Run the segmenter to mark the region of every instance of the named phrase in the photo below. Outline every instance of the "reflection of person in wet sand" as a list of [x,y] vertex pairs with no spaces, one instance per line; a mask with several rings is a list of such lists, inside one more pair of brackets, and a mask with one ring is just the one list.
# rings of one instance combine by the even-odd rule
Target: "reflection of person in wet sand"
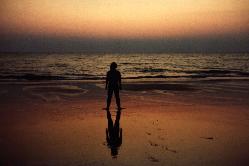
[[119,110],[121,109],[120,103],[119,90],[123,89],[122,88],[121,83],[121,75],[119,71],[117,69],[116,71],[117,65],[115,62],[112,62],[110,66],[110,71],[107,72],[106,80],[106,84],[105,89],[108,90],[107,105],[106,109],[109,110],[113,93],[114,92],[116,100],[116,103]]
[[108,147],[111,149],[111,154],[113,158],[117,157],[118,153],[118,148],[121,146],[122,142],[122,128],[120,128],[120,122],[119,124],[121,113],[121,111],[119,110],[117,111],[115,123],[113,125],[113,121],[111,117],[111,113],[107,110],[108,128],[108,130],[106,127],[106,139]]

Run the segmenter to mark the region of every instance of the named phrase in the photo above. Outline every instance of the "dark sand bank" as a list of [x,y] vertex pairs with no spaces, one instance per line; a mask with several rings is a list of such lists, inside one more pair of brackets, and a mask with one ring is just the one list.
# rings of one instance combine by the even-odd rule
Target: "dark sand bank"
[[[131,165],[229,165],[245,165],[249,163],[248,157],[249,151],[249,125],[248,80],[228,80],[212,82],[208,81],[164,82],[125,82],[121,96],[122,105],[126,108],[121,111],[120,125],[123,133],[122,143],[118,150],[117,156],[112,156],[106,140],[106,130],[108,123],[106,112],[102,109],[105,105],[105,93],[102,82],[86,81],[12,82],[1,82],[0,87],[0,147],[0,164],[5,165]],[[114,102],[111,108],[112,119],[115,120],[116,112]]]

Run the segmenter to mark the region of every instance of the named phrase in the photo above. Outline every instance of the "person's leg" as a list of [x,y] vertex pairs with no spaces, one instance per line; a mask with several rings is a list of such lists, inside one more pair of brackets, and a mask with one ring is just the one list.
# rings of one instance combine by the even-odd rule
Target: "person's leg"
[[116,114],[116,120],[115,118],[114,128],[119,128],[119,123],[121,115],[121,111],[119,109]]
[[111,114],[109,110],[105,111],[107,112],[108,125],[108,129],[106,129],[106,136],[108,144],[111,145],[113,144],[114,130],[113,121],[111,117]]
[[107,111],[108,127],[109,130],[113,128],[113,120],[112,120],[110,111]]
[[119,90],[120,89],[116,88],[114,90],[116,101],[116,103],[119,110],[121,108],[120,103]]
[[112,89],[108,89],[107,103],[107,109],[109,109],[111,102],[113,91]]

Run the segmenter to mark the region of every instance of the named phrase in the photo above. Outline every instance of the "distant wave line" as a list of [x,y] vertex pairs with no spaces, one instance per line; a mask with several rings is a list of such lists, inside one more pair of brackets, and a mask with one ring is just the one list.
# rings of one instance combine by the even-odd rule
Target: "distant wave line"
[[[29,74],[24,74],[22,75],[0,75],[0,79],[3,80],[7,80],[11,79],[18,80],[104,80],[105,78],[105,76],[100,76],[85,74],[80,74],[76,75],[72,74],[73,75],[66,74],[66,76],[53,75],[49,75]],[[234,77],[232,78],[239,77],[249,77],[249,73],[245,72],[235,71],[237,72],[219,71],[206,71],[208,72],[197,73],[189,75],[175,75],[177,76],[171,75],[154,75],[134,76],[123,76],[123,79],[133,79],[160,78],[200,78],[219,77]]]

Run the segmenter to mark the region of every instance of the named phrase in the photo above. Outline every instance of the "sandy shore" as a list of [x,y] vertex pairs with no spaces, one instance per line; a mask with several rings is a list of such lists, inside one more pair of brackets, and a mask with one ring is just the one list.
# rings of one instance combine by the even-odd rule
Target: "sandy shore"
[[[122,142],[117,155],[111,155],[111,149],[106,140],[106,130],[108,123],[106,111],[101,109],[105,106],[105,92],[102,82],[86,81],[15,82],[0,82],[0,89],[0,165],[125,165],[129,166],[146,165],[218,165],[248,165],[249,145],[249,84],[249,80],[235,80],[207,81],[197,81],[165,82],[161,81],[155,82],[148,82],[140,81],[124,83],[124,89],[121,93],[122,110],[119,123],[122,130]],[[111,112],[113,121],[115,120],[116,110],[113,102]]]

